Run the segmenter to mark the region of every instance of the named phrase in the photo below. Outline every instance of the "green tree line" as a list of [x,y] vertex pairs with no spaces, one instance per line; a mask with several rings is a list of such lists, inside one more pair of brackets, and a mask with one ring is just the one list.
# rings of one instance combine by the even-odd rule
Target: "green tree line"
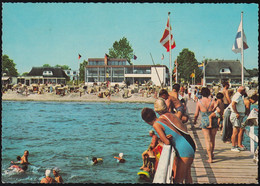
[[[192,83],[192,79],[191,74],[195,72],[195,81],[196,83],[200,82],[202,77],[203,77],[203,73],[201,69],[199,69],[198,65],[199,63],[195,57],[195,54],[187,48],[184,48],[177,57],[178,75],[178,82]],[[132,60],[134,55],[134,51],[130,43],[125,36],[118,41],[115,41],[109,49],[109,58],[113,58],[126,59],[129,64],[132,65]],[[8,76],[18,76],[19,74],[16,69],[16,65],[12,59],[9,59],[9,56],[3,54],[2,59],[2,75],[4,74]],[[79,80],[84,82],[84,69],[87,64],[88,66],[88,61],[84,60],[80,64],[79,75]],[[258,71],[257,67],[252,69],[246,69],[251,77],[258,76]],[[56,64],[54,67],[58,67],[64,70],[72,70],[68,65],[62,65]],[[41,67],[52,67],[50,64],[45,64]],[[25,72],[21,75],[27,75],[29,72]],[[172,74],[174,74],[174,67],[172,70]],[[206,62],[210,59],[206,59],[205,62]]]

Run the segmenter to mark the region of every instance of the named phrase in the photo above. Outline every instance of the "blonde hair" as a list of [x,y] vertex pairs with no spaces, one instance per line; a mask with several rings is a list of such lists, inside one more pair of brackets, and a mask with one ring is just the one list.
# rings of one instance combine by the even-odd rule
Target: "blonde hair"
[[163,114],[167,112],[167,107],[165,102],[164,99],[160,98],[156,100],[154,104],[154,109],[157,113],[161,115],[162,114]]

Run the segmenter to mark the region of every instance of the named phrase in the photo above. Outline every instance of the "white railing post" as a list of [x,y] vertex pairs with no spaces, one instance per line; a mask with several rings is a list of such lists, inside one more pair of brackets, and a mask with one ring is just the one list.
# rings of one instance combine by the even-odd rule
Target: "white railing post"
[[172,180],[172,175],[173,177],[172,172],[173,164],[175,157],[176,153],[175,155],[175,150],[172,146],[171,150],[170,159],[169,161],[167,174],[166,179],[166,183],[169,184],[170,184]]
[[253,153],[255,152],[255,147],[254,143],[258,143],[258,136],[254,134],[254,126],[250,126],[250,129],[249,130],[245,129],[245,133],[250,139],[250,152]]
[[153,181],[153,183],[166,183],[168,169],[169,161],[170,163],[171,151],[171,145],[163,145],[163,147],[158,164]]
[[251,153],[254,153],[255,149],[254,148],[254,141],[252,137],[251,136],[254,136],[254,126],[251,126],[250,129],[249,135],[250,133],[249,137],[250,136],[250,149]]

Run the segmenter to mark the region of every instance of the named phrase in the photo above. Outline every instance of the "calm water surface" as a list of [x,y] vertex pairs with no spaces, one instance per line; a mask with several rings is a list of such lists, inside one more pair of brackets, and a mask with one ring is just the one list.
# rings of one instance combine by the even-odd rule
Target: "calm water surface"
[[[137,172],[142,165],[142,161],[141,154],[148,146],[151,140],[148,131],[153,128],[142,121],[141,114],[142,108],[147,107],[153,108],[153,104],[131,103],[119,103],[65,102],[25,102],[3,101],[2,104],[2,181],[6,183],[39,183],[44,176],[46,168],[60,167],[61,171],[60,173],[66,183],[136,183],[141,182],[138,178]],[[14,173],[8,169],[11,160],[16,160],[17,155],[23,156],[24,150],[29,150],[29,160],[32,164],[26,172],[22,174]],[[113,157],[118,155],[122,151],[127,162],[123,164],[117,163]],[[91,165],[91,158],[94,156],[103,158],[103,163],[95,166]]]
[[[148,131],[153,128],[144,122],[141,117],[141,110],[145,107],[153,108],[153,104],[135,103],[103,103],[81,102],[34,102],[2,101],[2,182],[9,183],[39,183],[44,176],[46,168],[60,167],[61,171],[60,173],[65,183],[143,183],[138,177],[137,173],[142,165],[141,153],[146,150],[151,140]],[[26,172],[22,174],[15,173],[8,169],[11,160],[15,161],[17,155],[23,156],[24,150],[29,150],[29,161],[31,164]],[[117,163],[113,157],[118,155],[122,151],[127,162],[123,164]],[[91,165],[91,158],[94,156],[103,158],[103,163],[95,166]],[[244,144],[249,148],[249,140],[245,134]]]

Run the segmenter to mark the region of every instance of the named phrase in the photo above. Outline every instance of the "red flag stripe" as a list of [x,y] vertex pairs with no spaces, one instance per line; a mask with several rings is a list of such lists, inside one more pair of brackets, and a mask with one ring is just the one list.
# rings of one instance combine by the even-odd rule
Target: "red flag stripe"
[[[162,37],[160,41],[160,42],[167,50],[168,53],[169,51],[169,35],[171,28],[169,25],[169,18],[168,16],[167,24]],[[176,46],[175,42],[171,33],[171,49],[175,48]]]

